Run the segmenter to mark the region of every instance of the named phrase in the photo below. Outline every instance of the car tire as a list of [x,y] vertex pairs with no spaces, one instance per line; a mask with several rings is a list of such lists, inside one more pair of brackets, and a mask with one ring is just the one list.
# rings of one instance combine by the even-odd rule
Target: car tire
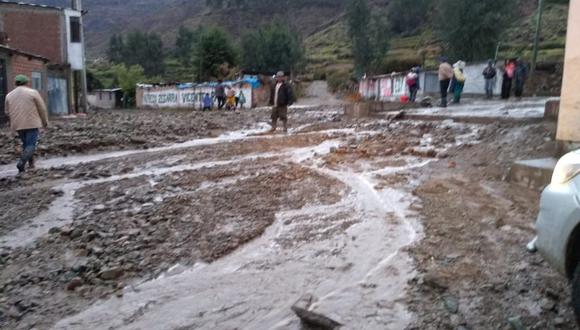
[[572,281],[572,304],[576,318],[577,323],[580,327],[580,262],[576,267]]

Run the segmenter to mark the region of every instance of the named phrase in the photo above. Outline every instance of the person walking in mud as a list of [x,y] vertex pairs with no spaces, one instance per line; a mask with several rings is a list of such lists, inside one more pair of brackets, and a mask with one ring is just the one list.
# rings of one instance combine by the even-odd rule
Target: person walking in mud
[[284,133],[287,133],[287,116],[288,106],[292,105],[293,101],[293,94],[291,86],[286,82],[285,76],[284,72],[281,71],[276,74],[276,84],[272,86],[269,103],[272,107],[272,113],[271,117],[272,121],[272,126],[270,133],[276,132],[278,119],[282,121],[283,125]]
[[27,163],[33,168],[34,164],[33,158],[38,141],[40,128],[48,128],[48,116],[45,103],[40,94],[34,89],[27,87],[28,81],[28,77],[24,75],[18,75],[15,79],[16,88],[6,96],[5,105],[5,111],[9,119],[11,129],[16,132],[22,143],[22,153],[17,165],[19,173],[25,172]]

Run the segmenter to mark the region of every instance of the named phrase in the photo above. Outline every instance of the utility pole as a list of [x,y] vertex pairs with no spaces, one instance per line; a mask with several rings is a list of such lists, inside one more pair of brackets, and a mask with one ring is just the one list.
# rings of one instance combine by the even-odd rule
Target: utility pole
[[202,46],[203,38],[203,32],[201,28],[198,28],[199,37],[198,46],[197,44],[199,55],[199,83],[202,83],[202,76],[203,58],[203,50]]
[[496,62],[497,63],[498,56],[500,49],[501,45],[501,41],[497,43],[496,49],[494,57],[494,66]]
[[79,19],[80,29],[81,42],[82,46],[82,61],[83,65],[82,67],[80,80],[82,92],[81,93],[81,102],[84,113],[88,113],[88,101],[87,97],[88,91],[87,77],[86,60],[85,36],[84,29],[84,23],[83,16],[84,16],[82,4],[82,0],[72,0],[71,6],[73,10],[79,11],[81,14]]
[[536,27],[534,43],[533,56],[531,72],[534,73],[536,69],[538,52],[540,36],[543,11],[543,7],[544,0],[538,0],[538,8],[537,23]]

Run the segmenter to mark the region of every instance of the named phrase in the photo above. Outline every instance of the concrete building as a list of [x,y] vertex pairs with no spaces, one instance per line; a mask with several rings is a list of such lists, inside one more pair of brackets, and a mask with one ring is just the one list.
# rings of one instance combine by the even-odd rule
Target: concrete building
[[[47,68],[40,80],[45,81],[49,112],[53,115],[62,115],[82,111],[86,92],[84,41],[82,27],[82,13],[79,0],[72,2],[74,9],[37,5],[8,1],[0,1],[0,44],[8,48],[17,50],[24,53],[35,54],[48,60]],[[31,77],[33,81],[36,77]]]
[[[567,36],[563,83],[562,90],[558,124],[557,139],[564,142],[569,145],[571,143],[576,145],[576,148],[580,143],[580,43],[578,42],[580,39],[580,0],[571,0],[569,11]],[[574,148],[574,146],[570,146],[566,149]]]
[[95,90],[88,95],[88,102],[92,108],[99,109],[118,109],[122,107],[122,100],[123,94],[122,89],[119,88],[115,89],[109,89]]

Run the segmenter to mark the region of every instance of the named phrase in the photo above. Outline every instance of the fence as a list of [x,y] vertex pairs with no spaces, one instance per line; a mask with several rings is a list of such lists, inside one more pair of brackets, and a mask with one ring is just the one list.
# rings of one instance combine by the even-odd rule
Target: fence
[[[210,85],[190,85],[185,87],[177,86],[166,86],[160,87],[144,85],[137,86],[137,108],[157,108],[176,109],[180,108],[199,109],[203,109],[203,99],[206,94],[211,95],[214,103],[214,108],[217,107],[217,101],[215,98],[215,87]],[[246,102],[238,104],[240,108],[247,109],[252,108],[253,94],[252,85],[248,83],[235,84],[228,87],[234,90],[236,96],[240,96],[240,91],[244,97]]]
[[[359,93],[364,99],[382,101],[397,101],[401,96],[410,94],[405,81],[406,73],[394,73],[392,74],[375,76],[362,79],[359,85]],[[466,66],[464,72],[466,79],[464,90],[464,94],[479,95],[485,95],[485,80],[482,75],[482,73],[487,63],[475,63]],[[418,96],[436,94],[440,92],[439,87],[438,74],[435,70],[434,71],[421,72],[419,76],[419,80],[421,88],[418,93]],[[494,93],[499,95],[501,91],[502,78],[500,69],[498,72],[495,85]]]

